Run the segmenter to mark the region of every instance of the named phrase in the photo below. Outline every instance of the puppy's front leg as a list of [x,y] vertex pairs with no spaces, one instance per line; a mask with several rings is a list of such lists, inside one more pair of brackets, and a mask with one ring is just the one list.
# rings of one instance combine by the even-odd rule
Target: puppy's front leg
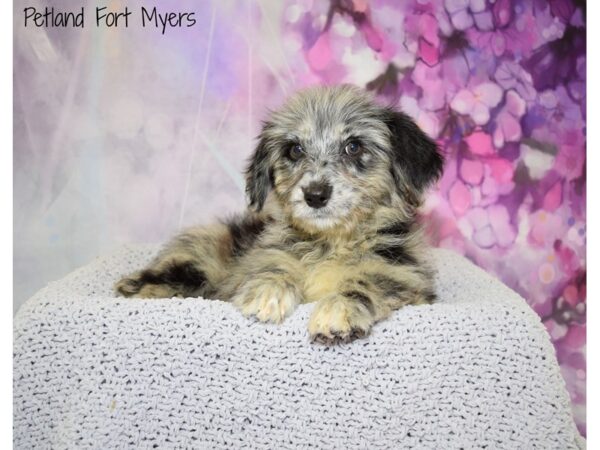
[[333,291],[317,303],[309,321],[309,332],[312,339],[322,343],[346,342],[367,335],[374,323],[389,316],[392,311],[408,304],[416,304],[431,303],[435,297],[430,277],[426,270],[415,266],[386,264],[378,261],[371,261],[354,265],[336,267],[335,272],[343,274]]
[[233,278],[234,285],[229,288],[234,291],[232,302],[245,316],[254,316],[261,321],[268,322],[280,323],[293,312],[297,305],[302,302],[301,282],[303,274],[303,267],[295,257],[284,251],[273,249],[256,249],[246,255],[235,270],[238,279]]

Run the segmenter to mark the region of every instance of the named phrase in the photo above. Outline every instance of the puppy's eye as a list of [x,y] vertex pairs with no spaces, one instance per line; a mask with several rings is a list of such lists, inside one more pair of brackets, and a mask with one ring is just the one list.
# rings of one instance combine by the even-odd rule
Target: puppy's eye
[[288,155],[291,160],[296,161],[303,157],[305,152],[303,147],[299,144],[294,144],[289,148]]
[[359,156],[362,152],[362,147],[359,143],[355,141],[351,141],[345,146],[344,150],[347,155],[351,157],[355,157]]

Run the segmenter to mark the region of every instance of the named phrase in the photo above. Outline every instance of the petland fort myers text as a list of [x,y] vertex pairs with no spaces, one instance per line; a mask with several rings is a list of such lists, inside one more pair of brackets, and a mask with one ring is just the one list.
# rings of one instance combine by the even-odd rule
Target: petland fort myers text
[[163,34],[167,33],[169,29],[175,28],[192,27],[197,23],[194,12],[172,11],[162,11],[156,7],[142,7],[133,9],[126,6],[122,9],[104,6],[98,6],[89,11],[83,6],[76,10],[63,11],[53,7],[38,8],[34,7],[27,7],[23,8],[25,27],[83,28],[90,25],[99,28],[127,28],[131,26],[140,26],[146,28],[155,28]]

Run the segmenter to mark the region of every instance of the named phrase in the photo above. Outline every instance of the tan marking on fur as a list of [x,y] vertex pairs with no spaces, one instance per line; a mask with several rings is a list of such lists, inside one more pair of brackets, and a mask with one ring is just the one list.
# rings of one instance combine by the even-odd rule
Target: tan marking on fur
[[143,286],[141,290],[137,293],[136,297],[143,298],[152,298],[156,299],[167,298],[179,297],[180,295],[177,291],[169,286],[163,284],[159,285],[148,284]]
[[269,322],[280,323],[293,312],[296,307],[300,302],[299,292],[290,284],[276,277],[266,278],[261,277],[248,281],[240,287],[237,294],[232,299],[233,304],[246,316],[254,316],[259,320],[263,322]]

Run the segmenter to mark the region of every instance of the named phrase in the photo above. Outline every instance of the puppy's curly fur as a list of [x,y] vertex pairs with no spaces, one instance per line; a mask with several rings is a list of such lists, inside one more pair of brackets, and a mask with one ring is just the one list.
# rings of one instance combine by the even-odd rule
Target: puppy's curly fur
[[146,297],[200,296],[232,301],[245,315],[264,321],[281,322],[301,303],[317,302],[308,325],[311,338],[325,342],[345,341],[366,335],[374,323],[404,305],[430,303],[435,299],[431,270],[424,258],[423,239],[415,218],[425,190],[442,173],[443,159],[436,144],[405,114],[379,105],[365,92],[355,87],[344,85],[335,87],[313,87],[296,94],[266,122],[246,172],[249,209],[242,215],[212,226],[192,228],[175,237],[146,268],[122,279],[115,286],[117,292],[126,297]]

